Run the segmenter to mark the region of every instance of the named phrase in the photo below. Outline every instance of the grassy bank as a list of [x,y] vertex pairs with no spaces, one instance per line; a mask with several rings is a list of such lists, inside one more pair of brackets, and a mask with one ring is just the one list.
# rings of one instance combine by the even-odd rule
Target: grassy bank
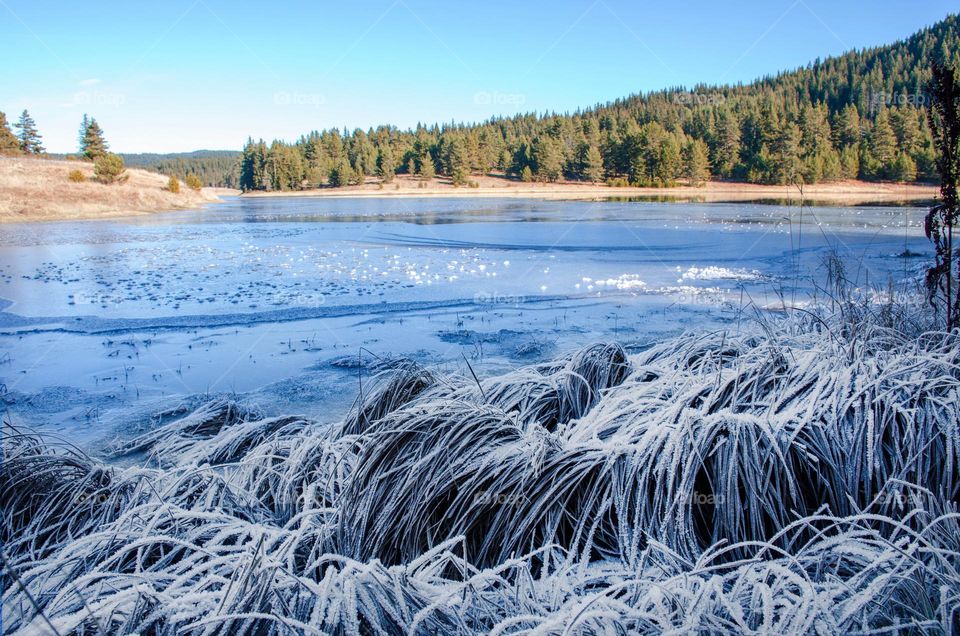
[[[392,183],[384,184],[374,178],[362,185],[296,191],[248,192],[244,197],[431,197],[435,196],[476,197],[506,197],[552,199],[587,199],[631,197],[659,198],[706,202],[739,202],[761,200],[798,202],[802,193],[796,186],[782,186],[713,181],[696,186],[679,186],[667,188],[620,187],[580,182],[544,183],[529,183],[497,176],[470,177],[475,186],[454,187],[449,179],[440,177],[425,182],[415,177],[399,174]],[[938,190],[935,186],[911,184],[844,181],[804,186],[803,197],[808,202],[847,205],[870,203],[892,203],[933,200],[938,195]]]
[[960,464],[960,341],[946,334],[924,331],[910,311],[888,308],[869,315],[799,316],[720,332],[681,336],[630,355],[617,344],[592,345],[557,361],[479,382],[471,378],[440,377],[412,363],[396,364],[364,389],[351,416],[331,426],[293,416],[268,418],[223,398],[187,415],[174,411],[158,418],[158,427],[113,450],[134,466],[119,469],[8,427],[2,476],[4,628],[58,632],[388,634],[478,633],[519,634],[708,632],[831,633],[880,630],[949,633],[960,628]]
[[[127,169],[128,178],[124,183],[102,184],[94,179],[93,164],[88,162],[49,160],[45,159],[0,157],[0,222],[22,221],[90,219],[137,215],[160,211],[197,207],[219,200],[215,193],[205,188],[197,193],[182,185],[179,194],[167,190],[168,178],[155,173],[134,169]],[[82,182],[71,181],[69,174],[77,169],[85,177]]]

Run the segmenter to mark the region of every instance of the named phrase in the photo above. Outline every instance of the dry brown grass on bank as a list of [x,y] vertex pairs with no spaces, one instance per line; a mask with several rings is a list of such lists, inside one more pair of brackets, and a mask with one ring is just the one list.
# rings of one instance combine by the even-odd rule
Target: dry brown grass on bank
[[[108,185],[97,182],[94,177],[92,162],[0,157],[0,222],[21,221],[88,219],[136,215],[167,210],[199,207],[203,204],[219,200],[215,193],[205,189],[198,193],[185,187],[176,195],[167,189],[168,177],[138,169],[127,169],[129,177],[125,182]],[[81,171],[86,180],[82,182],[71,181],[69,174],[75,170]]]
[[[433,196],[504,197],[551,199],[589,199],[613,197],[665,197],[704,202],[730,202],[760,200],[799,199],[799,190],[794,186],[781,186],[728,182],[708,182],[698,186],[680,186],[668,188],[612,187],[602,183],[594,184],[579,182],[545,183],[528,183],[495,175],[470,177],[477,187],[466,186],[454,187],[448,178],[439,177],[425,183],[416,177],[398,174],[393,183],[381,184],[379,179],[368,179],[364,185],[287,192],[251,193],[243,195],[252,197],[279,196],[388,197],[392,196],[425,197]],[[852,180],[804,186],[804,196],[807,201],[844,204],[893,202],[932,199],[937,196],[938,188],[928,185],[865,182]]]

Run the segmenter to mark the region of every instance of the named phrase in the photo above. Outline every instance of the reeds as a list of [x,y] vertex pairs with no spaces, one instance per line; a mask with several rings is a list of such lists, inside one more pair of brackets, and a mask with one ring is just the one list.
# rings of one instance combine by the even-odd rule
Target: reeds
[[111,468],[74,450],[49,447],[18,431],[7,430],[0,495],[4,525],[3,619],[5,631],[73,633],[570,634],[725,632],[779,633],[904,632],[954,633],[960,629],[960,430],[960,341],[946,334],[903,334],[863,315],[856,320],[804,315],[741,333],[701,333],[675,338],[628,357],[618,345],[594,345],[561,360],[479,382],[471,378],[443,378],[409,362],[380,377],[343,422],[329,426],[294,417],[263,418],[221,400],[124,445],[123,452],[148,452],[145,468]]

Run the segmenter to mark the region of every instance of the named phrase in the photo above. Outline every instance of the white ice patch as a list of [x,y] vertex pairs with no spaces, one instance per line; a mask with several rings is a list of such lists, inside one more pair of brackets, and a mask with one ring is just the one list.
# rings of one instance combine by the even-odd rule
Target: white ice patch
[[684,272],[678,266],[677,271],[681,274],[681,278],[678,282],[686,280],[737,280],[741,281],[756,280],[763,278],[762,274],[756,270],[737,269],[735,270],[723,267],[714,266],[700,267],[693,266],[689,268]]
[[[623,274],[615,278],[599,279],[593,280],[593,285],[608,289],[625,290],[642,289],[646,287],[646,283],[636,274]],[[592,279],[588,277],[583,277],[583,282],[589,283]]]

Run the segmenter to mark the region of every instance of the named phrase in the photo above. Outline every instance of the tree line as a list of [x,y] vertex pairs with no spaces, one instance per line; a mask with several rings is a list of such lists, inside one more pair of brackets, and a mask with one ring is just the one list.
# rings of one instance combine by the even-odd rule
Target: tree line
[[[124,173],[127,166],[152,169],[169,176],[168,189],[179,191],[179,182],[183,181],[193,190],[199,191],[204,185],[231,187],[236,187],[236,171],[239,153],[235,151],[201,151],[168,155],[152,154],[128,154],[124,155],[111,153],[103,131],[96,119],[84,113],[78,136],[78,153],[73,155],[52,155],[56,158],[80,159],[93,162],[95,166],[95,176],[102,182],[111,183],[124,180]],[[0,155],[27,155],[49,157],[42,144],[42,137],[32,116],[25,109],[15,125],[16,134],[11,129],[4,113],[0,111]],[[74,182],[83,182],[85,178],[81,170],[73,170],[67,177]]]
[[388,126],[350,131],[331,129],[311,132],[292,143],[248,139],[240,158],[236,183],[244,190],[286,190],[358,184],[374,176],[387,183],[402,172],[427,179],[440,174],[460,186],[476,175],[502,173],[525,181],[577,181],[656,186],[718,178],[770,184],[809,183],[842,179],[913,181],[937,180],[934,143],[925,113],[931,60],[954,66],[959,60],[957,17],[952,16],[896,44],[851,52],[745,85],[669,89],[635,96],[569,114],[528,114],[493,119],[477,124],[419,125],[410,131]]
[[166,154],[148,153],[125,153],[121,155],[124,159],[128,167],[149,169],[186,181],[189,176],[197,177],[204,186],[238,188],[238,161],[241,154],[237,151],[221,151],[201,150],[185,153],[170,153]]
[[[26,108],[13,126],[17,133],[13,133],[5,114],[0,111],[0,155],[17,155],[48,156],[42,142],[42,137],[33,118]],[[109,155],[109,145],[106,140],[102,129],[94,118],[84,113],[78,136],[78,158],[90,161],[95,161]]]

